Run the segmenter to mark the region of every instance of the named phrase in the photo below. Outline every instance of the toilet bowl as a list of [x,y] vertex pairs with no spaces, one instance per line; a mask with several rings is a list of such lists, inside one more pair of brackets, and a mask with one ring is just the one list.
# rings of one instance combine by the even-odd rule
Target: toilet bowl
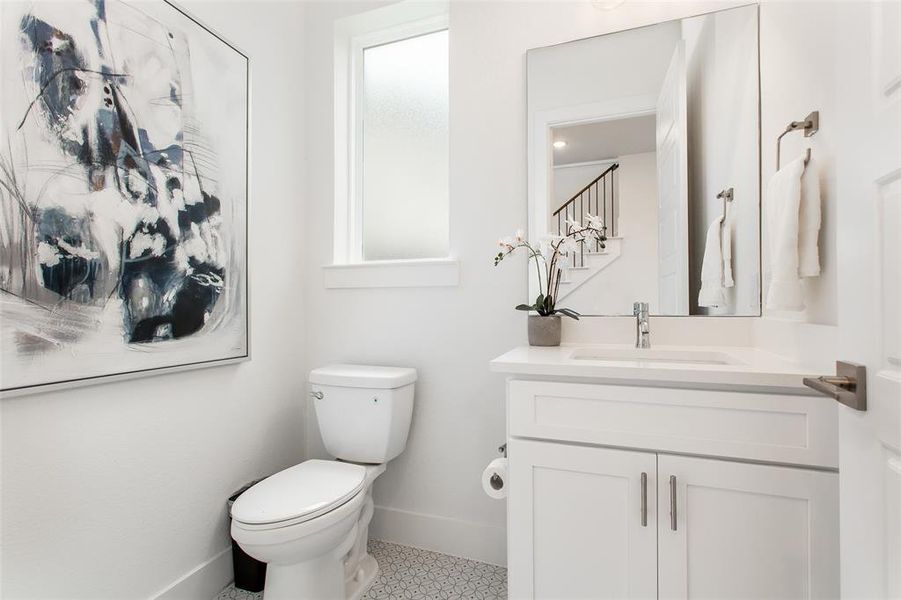
[[310,379],[317,417],[325,447],[337,460],[309,460],[279,472],[251,487],[236,500],[232,508],[231,535],[247,554],[267,564],[264,600],[357,600],[365,594],[378,572],[377,562],[367,551],[369,523],[373,514],[372,483],[386,469],[386,463],[404,451],[412,415],[413,385],[417,372],[412,369],[350,365],[336,365],[312,371]]
[[341,599],[356,596],[346,594],[345,590],[369,584],[377,569],[360,564],[364,556],[352,555],[357,541],[367,528],[372,514],[371,483],[384,466],[364,466],[334,461],[310,460],[276,474],[245,492],[246,501],[234,505],[232,512],[232,536],[248,554],[268,564],[265,592],[267,600],[310,598]]

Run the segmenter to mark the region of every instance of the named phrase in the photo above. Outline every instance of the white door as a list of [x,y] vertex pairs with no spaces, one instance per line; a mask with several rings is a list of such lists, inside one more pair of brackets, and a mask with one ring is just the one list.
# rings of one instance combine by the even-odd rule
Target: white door
[[838,475],[830,472],[665,455],[659,455],[658,463],[659,598],[756,598],[813,599],[836,598],[839,592],[837,547]]
[[867,409],[864,413],[839,405],[839,432],[841,511],[841,573],[843,598],[901,598],[901,41],[901,3],[878,3],[844,3],[837,6],[842,10],[837,70],[841,76],[837,91],[838,105],[835,116],[822,115],[821,128],[836,127],[838,155],[834,164],[841,169],[836,173],[838,210],[834,220],[837,236],[839,359],[865,364],[867,371]]
[[509,467],[508,526],[508,584],[510,599],[599,599],[656,598],[657,589],[656,458],[656,454],[517,440],[508,443]]
[[688,209],[687,90],[684,42],[680,41],[674,52],[657,101],[656,128],[657,171],[658,179],[658,306],[651,307],[654,314],[675,315],[687,315],[689,307],[688,248]]

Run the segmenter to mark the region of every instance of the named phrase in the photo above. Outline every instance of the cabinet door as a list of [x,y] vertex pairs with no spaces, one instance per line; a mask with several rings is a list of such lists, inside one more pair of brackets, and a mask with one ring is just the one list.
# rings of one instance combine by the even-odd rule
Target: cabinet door
[[[654,598],[657,592],[656,557],[656,454],[585,447],[513,439],[509,442],[508,547],[509,598],[519,600],[535,598],[555,599]],[[643,506],[647,516],[643,521]]]
[[838,529],[838,477],[836,473],[665,455],[659,455],[658,463],[659,594],[661,598],[765,598],[770,599],[835,598],[839,594]]

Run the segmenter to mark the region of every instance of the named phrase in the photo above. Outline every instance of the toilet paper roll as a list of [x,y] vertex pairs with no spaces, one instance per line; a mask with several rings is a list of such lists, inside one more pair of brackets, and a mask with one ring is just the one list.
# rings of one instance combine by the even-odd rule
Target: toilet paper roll
[[497,458],[490,462],[483,472],[482,477],[482,485],[483,489],[488,496],[494,499],[502,499],[507,497],[507,480],[508,458]]

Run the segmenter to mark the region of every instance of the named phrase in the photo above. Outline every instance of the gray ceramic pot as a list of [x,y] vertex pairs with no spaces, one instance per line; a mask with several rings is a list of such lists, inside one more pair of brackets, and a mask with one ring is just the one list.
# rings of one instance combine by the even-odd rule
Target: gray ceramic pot
[[549,316],[530,315],[528,318],[528,337],[530,346],[559,346],[561,342],[561,317],[557,315]]

